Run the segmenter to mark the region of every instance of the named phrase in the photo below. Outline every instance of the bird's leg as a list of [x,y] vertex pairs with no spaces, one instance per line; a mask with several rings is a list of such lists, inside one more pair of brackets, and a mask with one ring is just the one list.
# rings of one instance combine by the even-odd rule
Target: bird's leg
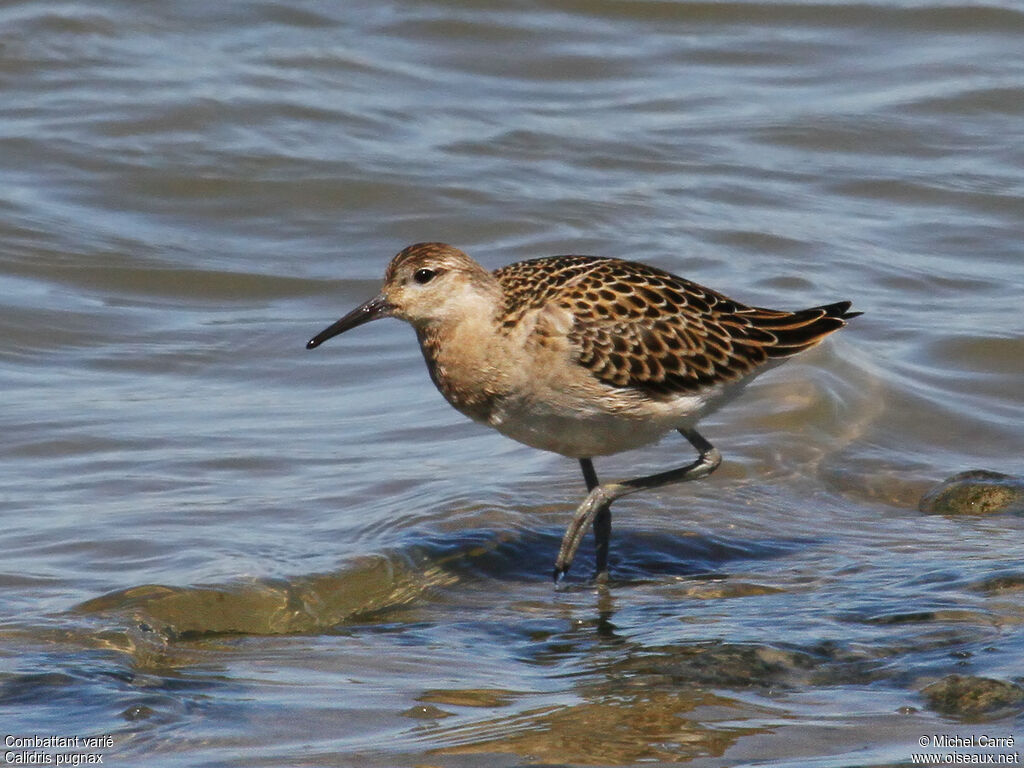
[[682,467],[651,475],[615,483],[599,484],[590,458],[580,460],[589,491],[588,495],[578,508],[564,535],[554,570],[554,577],[556,581],[568,571],[587,527],[593,522],[597,547],[597,565],[599,574],[607,570],[607,554],[610,535],[610,506],[617,499],[635,492],[660,486],[703,478],[709,475],[719,466],[721,459],[719,451],[693,429],[678,429],[700,454],[695,461]]
[[[610,503],[597,508],[592,522],[595,540],[596,574],[599,576],[607,571],[607,564],[611,533],[611,513]],[[586,458],[579,460],[588,492],[592,491],[600,484],[591,459]],[[585,530],[585,524],[581,530]]]

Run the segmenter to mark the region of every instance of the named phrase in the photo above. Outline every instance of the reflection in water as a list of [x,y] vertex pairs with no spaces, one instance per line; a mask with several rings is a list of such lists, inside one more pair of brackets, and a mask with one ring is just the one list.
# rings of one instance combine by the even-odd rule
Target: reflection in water
[[670,691],[655,689],[640,691],[597,687],[581,694],[580,703],[562,707],[543,707],[455,729],[440,726],[428,736],[449,745],[435,751],[441,755],[478,754],[512,754],[539,763],[565,763],[587,765],[626,765],[651,761],[675,762],[701,756],[720,756],[742,736],[770,732],[767,728],[734,725],[739,722],[764,718],[766,711],[728,698],[685,688]]

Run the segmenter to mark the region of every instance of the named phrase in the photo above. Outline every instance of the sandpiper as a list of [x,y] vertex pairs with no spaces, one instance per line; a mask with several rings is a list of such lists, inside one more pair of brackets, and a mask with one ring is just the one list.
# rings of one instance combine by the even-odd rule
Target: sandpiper
[[[748,306],[669,272],[634,261],[578,255],[557,256],[523,261],[489,272],[459,249],[443,243],[417,243],[399,252],[387,266],[382,291],[313,337],[306,345],[311,350],[334,336],[380,317],[398,317],[414,327],[432,380],[449,403],[465,415],[527,445],[578,459],[588,491],[567,529],[553,569],[555,581],[567,572],[588,526],[594,525],[598,577],[607,573],[612,501],[636,491],[706,477],[721,464],[720,452],[695,430],[699,419],[734,397],[747,382],[782,360],[814,346],[857,314],[847,300],[793,312]],[[652,475],[613,483],[600,483],[591,459],[636,448],[659,439],[676,429],[700,454],[691,464]]]

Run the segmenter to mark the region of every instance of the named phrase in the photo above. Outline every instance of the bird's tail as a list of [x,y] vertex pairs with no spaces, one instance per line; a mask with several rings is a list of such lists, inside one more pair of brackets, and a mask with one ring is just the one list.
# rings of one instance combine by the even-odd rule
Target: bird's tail
[[765,345],[765,351],[770,358],[783,358],[793,355],[817,345],[828,335],[846,325],[846,321],[863,313],[850,311],[851,301],[843,301],[794,312],[785,312],[759,308],[754,308],[748,317],[754,326],[776,337],[775,343]]

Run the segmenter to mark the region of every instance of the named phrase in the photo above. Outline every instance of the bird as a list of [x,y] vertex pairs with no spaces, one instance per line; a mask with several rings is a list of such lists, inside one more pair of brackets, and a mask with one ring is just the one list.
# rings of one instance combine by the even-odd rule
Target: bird
[[[312,337],[305,346],[312,350],[333,337],[374,320],[393,316],[412,325],[432,380],[445,399],[459,412],[521,443],[578,460],[587,490],[566,530],[552,572],[556,583],[567,573],[589,526],[594,528],[596,577],[607,581],[612,502],[638,491],[707,477],[721,464],[721,453],[697,431],[698,421],[736,396],[755,377],[796,354],[813,347],[861,313],[850,311],[851,301],[841,301],[792,312],[749,306],[670,272],[635,261],[583,255],[565,255],[528,259],[489,271],[456,247],[440,242],[420,242],[402,249],[387,266],[381,291]],[[656,474],[615,482],[600,483],[592,460],[654,443],[675,430],[698,452],[694,461]]]

